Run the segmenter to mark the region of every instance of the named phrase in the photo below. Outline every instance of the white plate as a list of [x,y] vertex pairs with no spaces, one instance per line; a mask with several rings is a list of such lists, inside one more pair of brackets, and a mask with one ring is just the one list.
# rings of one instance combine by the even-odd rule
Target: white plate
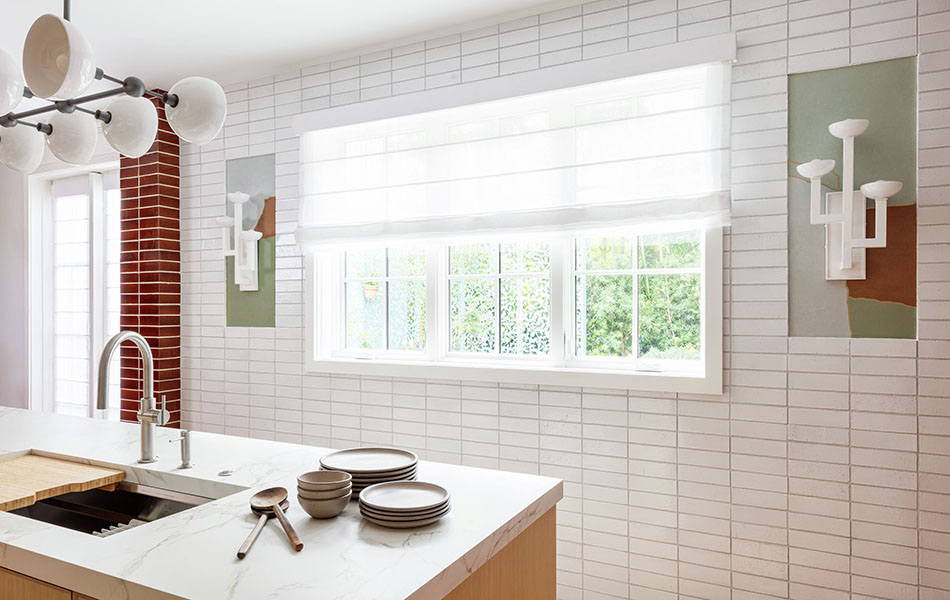
[[411,476],[416,474],[417,470],[415,466],[406,469],[402,469],[398,471],[393,471],[368,474],[356,474],[352,476],[352,483],[363,482],[374,482],[376,483],[384,481],[397,479]]
[[372,508],[390,512],[416,512],[437,507],[449,499],[450,495],[443,487],[430,483],[414,481],[400,481],[376,484],[363,489],[360,494],[360,499],[362,503]]
[[[354,486],[353,489],[354,493],[358,496],[363,490],[378,484],[368,484],[361,486]],[[395,481],[415,481],[414,476],[413,478],[394,480]]]
[[361,516],[372,519],[375,521],[380,521],[388,523],[416,523],[434,518],[440,518],[448,514],[450,508],[446,507],[445,509],[425,515],[410,517],[405,517],[401,518],[397,517],[382,516],[364,509],[360,509]]
[[435,523],[442,519],[444,515],[437,516],[418,521],[388,521],[376,519],[365,514],[361,514],[363,519],[371,523],[382,527],[400,529],[406,529],[424,527]]
[[321,458],[320,463],[324,469],[344,471],[353,474],[362,474],[385,473],[404,470],[414,466],[418,461],[417,455],[409,451],[392,448],[352,448],[331,453]]
[[406,512],[402,513],[377,510],[360,503],[360,511],[380,520],[418,520],[446,513],[450,510],[451,505],[447,502],[434,509],[417,512]]
[[382,483],[396,482],[409,481],[415,481],[417,477],[413,476],[414,477],[400,478],[394,478],[383,481],[371,483],[361,484],[354,484],[353,487],[354,490],[361,491],[375,485]]

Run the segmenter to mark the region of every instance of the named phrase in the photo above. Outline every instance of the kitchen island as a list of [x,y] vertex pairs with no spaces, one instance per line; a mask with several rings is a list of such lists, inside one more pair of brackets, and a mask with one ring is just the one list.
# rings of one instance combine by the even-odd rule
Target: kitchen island
[[[452,495],[452,511],[436,525],[414,530],[384,529],[362,520],[355,500],[336,519],[313,520],[296,504],[296,475],[319,468],[318,460],[328,449],[196,432],[192,434],[194,469],[179,469],[178,430],[156,429],[157,462],[139,466],[139,426],[131,424],[0,408],[0,459],[27,452],[122,469],[130,482],[214,499],[207,503],[104,538],[0,511],[0,591],[33,585],[52,594],[43,598],[115,600],[339,599],[430,599],[473,600],[477,598],[534,600],[554,597],[554,507],[563,495],[560,479],[420,461],[417,479],[443,485]],[[277,485],[290,491],[288,517],[306,546],[294,553],[278,523],[270,521],[246,559],[238,561],[235,552],[256,522],[247,505],[256,490]]]

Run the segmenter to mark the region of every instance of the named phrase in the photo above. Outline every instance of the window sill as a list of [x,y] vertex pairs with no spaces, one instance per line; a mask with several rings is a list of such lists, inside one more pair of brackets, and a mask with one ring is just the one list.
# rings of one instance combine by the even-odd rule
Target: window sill
[[663,392],[722,395],[722,371],[711,369],[707,366],[705,375],[701,374],[620,371],[613,369],[552,368],[546,365],[531,366],[522,363],[515,366],[458,364],[374,359],[337,358],[323,358],[307,361],[306,370],[312,372],[353,375],[482,381],[515,384],[608,388]]

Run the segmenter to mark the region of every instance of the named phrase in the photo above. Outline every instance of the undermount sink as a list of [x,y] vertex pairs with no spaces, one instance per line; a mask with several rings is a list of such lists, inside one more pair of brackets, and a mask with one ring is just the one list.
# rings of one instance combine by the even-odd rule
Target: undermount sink
[[175,514],[215,499],[123,481],[111,492],[97,489],[65,494],[37,501],[33,505],[10,511],[14,514],[77,531],[102,536],[116,533]]

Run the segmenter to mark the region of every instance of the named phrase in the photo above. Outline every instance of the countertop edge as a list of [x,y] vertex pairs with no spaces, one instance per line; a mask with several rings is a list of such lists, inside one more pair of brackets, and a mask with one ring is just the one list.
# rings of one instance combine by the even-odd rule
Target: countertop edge
[[47,555],[28,550],[0,541],[0,567],[56,586],[71,591],[86,595],[102,589],[103,585],[89,586],[77,583],[94,578],[108,582],[105,586],[120,593],[117,597],[138,600],[188,600],[183,597],[116,577],[112,575]]
[[543,515],[556,506],[563,497],[563,481],[559,480],[553,487],[537,500],[518,513],[502,526],[463,555],[432,579],[407,597],[406,600],[435,600],[443,598],[462,583],[473,573],[481,567]]

